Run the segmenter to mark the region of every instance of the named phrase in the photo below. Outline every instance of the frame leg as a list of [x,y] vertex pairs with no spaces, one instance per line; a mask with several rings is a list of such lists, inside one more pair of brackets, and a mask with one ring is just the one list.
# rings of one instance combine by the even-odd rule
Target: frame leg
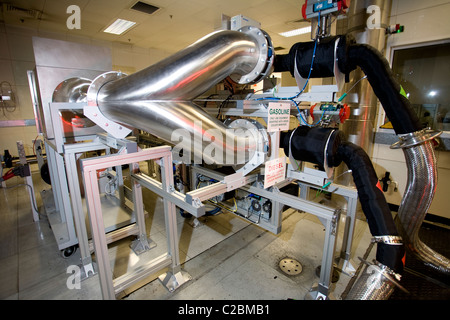
[[[155,247],[156,247],[156,243],[150,239],[147,235],[145,225],[145,219],[142,193],[142,189],[140,184],[134,180],[132,188],[133,188],[133,202],[134,210],[136,217],[136,222],[139,230],[139,234],[137,238],[131,243],[130,248],[134,251],[136,255],[139,255]],[[135,164],[132,164],[134,170]]]
[[321,266],[319,283],[313,286],[309,293],[306,295],[305,299],[320,300],[325,300],[329,298],[330,289],[333,270],[334,255],[337,237],[338,228],[339,224],[340,211],[336,210],[334,216],[326,220],[325,225],[325,231],[324,248],[322,258],[322,264]]
[[103,220],[101,207],[100,196],[98,188],[92,187],[97,184],[96,171],[92,171],[85,175],[85,186],[87,194],[92,195],[87,197],[92,232],[95,252],[97,262],[99,269],[103,271],[99,273],[99,277],[102,294],[104,299],[112,300],[116,299],[113,281],[113,276],[109,260],[108,249]]
[[[172,263],[168,272],[160,276],[159,279],[166,288],[171,292],[175,290],[186,282],[191,280],[191,276],[186,272],[181,269],[179,256],[178,237],[176,215],[176,208],[174,204],[168,200],[164,198],[164,206],[165,220],[167,233],[168,249],[168,253],[172,258]],[[174,180],[172,168],[172,162],[171,157],[164,157],[161,166],[161,174],[162,188],[168,191],[174,190],[173,186]]]
[[340,256],[338,259],[338,266],[341,271],[345,274],[349,276],[354,276],[356,272],[355,264],[351,259],[351,252],[354,232],[356,219],[357,198],[347,197],[347,211],[342,246]]

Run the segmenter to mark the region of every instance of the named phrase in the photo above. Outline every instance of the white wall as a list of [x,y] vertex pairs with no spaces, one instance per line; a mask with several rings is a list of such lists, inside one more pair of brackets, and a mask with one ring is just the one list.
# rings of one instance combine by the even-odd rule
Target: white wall
[[[34,56],[32,44],[32,37],[36,36],[88,44],[104,46],[111,48],[112,58],[113,70],[121,71],[129,74],[140,70],[168,56],[168,53],[155,49],[138,47],[126,44],[106,41],[99,41],[88,38],[76,36],[38,31],[33,29],[0,24],[0,82],[7,81],[11,84],[15,95],[17,108],[14,112],[5,112],[5,116],[0,109],[0,121],[15,120],[34,119],[34,115],[30,92],[27,79],[27,70],[33,70],[35,66]],[[21,140],[23,141],[27,155],[33,155],[32,142],[37,136],[37,131],[35,126],[28,126],[24,127],[0,127],[0,151],[2,155],[7,148],[13,156],[18,156],[17,150],[16,141]]]
[[[450,39],[450,1],[438,0],[393,0],[391,15],[390,24],[400,24],[405,26],[405,32],[389,36],[387,43],[386,57],[390,59],[392,49],[395,47]],[[391,178],[399,183],[398,191],[395,193],[392,186],[386,195],[388,202],[399,205],[405,189],[407,181],[407,171],[402,150],[391,150],[388,145],[380,144],[375,144],[373,154],[372,160],[379,177],[384,176],[384,172],[389,171],[391,174]],[[450,198],[447,191],[450,190],[450,151],[436,151],[436,155],[438,162],[438,182],[436,194],[429,211],[430,213],[448,218],[450,218]],[[379,119],[384,119],[384,112],[380,107],[379,112]]]

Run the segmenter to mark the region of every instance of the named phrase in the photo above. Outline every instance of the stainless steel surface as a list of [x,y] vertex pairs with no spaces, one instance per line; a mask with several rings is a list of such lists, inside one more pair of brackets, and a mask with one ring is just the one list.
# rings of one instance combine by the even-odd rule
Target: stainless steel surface
[[44,123],[44,119],[42,118],[42,114],[40,113],[41,105],[41,100],[39,92],[39,87],[37,82],[36,77],[35,71],[31,70],[27,70],[27,78],[30,90],[32,105],[33,103],[33,109],[35,121],[35,125],[37,130],[37,133],[41,135],[43,134],[45,130]]
[[[398,213],[398,219],[397,223],[399,231],[406,244],[406,248],[410,249],[413,253],[427,265],[441,272],[448,274],[450,273],[450,260],[430,248],[419,239],[419,230],[431,204],[434,196],[437,182],[437,164],[434,152],[433,141],[428,140],[418,145],[403,148],[406,160],[408,171],[407,189],[405,191]],[[423,134],[423,132],[418,132],[415,136]]]
[[348,294],[345,298],[347,300],[387,300],[394,291],[397,285],[395,281],[392,277],[392,272],[385,266],[378,263],[373,265],[366,265],[360,276]]
[[[43,121],[43,129],[46,138],[53,139],[55,134],[52,127],[49,104],[52,102],[54,91],[60,83],[67,79],[78,77],[93,79],[98,75],[112,69],[111,53],[110,49],[106,47],[96,46],[38,37],[32,37],[36,68],[35,76],[37,80],[41,102],[39,113]],[[76,128],[65,133],[69,136],[83,134]]]
[[[247,161],[253,155],[257,145],[256,141],[251,137],[236,135],[219,121],[191,102],[161,101],[128,101],[118,102],[108,102],[108,108],[107,118],[122,123],[128,124],[152,134],[172,145],[182,144],[181,149],[185,152],[190,149],[194,154],[193,161],[198,164],[203,160],[207,163],[223,163],[230,158],[229,165],[240,164],[239,160]],[[202,152],[208,147],[213,148],[218,152],[222,149],[222,156]],[[211,133],[216,139],[212,142],[208,138]],[[227,139],[234,143],[226,143]],[[185,155],[179,158],[174,160],[181,160]]]
[[425,129],[418,133],[411,133],[397,136],[401,139],[397,142],[391,145],[391,149],[409,148],[423,143],[427,141],[431,141],[439,136],[444,132],[440,131],[437,131]]
[[73,78],[70,78],[63,81],[55,88],[52,98],[52,102],[85,102],[86,100],[87,91],[92,81],[92,80],[84,78],[77,77]]
[[[225,78],[231,76],[241,83],[250,83],[261,79],[270,72],[273,60],[273,49],[267,35],[261,30],[247,26],[240,31],[219,31],[206,36],[187,48],[158,63],[131,75],[104,83],[101,88],[97,88],[97,97],[89,98],[106,117],[114,121],[146,131],[173,145],[179,143],[181,138],[190,136],[190,149],[194,154],[195,163],[203,160],[208,163],[226,164],[231,165],[241,163],[237,160],[244,158],[244,162],[251,158],[257,147],[259,137],[237,135],[215,118],[209,115],[191,101]],[[222,156],[203,153],[206,147],[217,152],[223,151]]]
[[[107,102],[116,101],[174,100],[191,100],[202,94],[228,76],[233,75],[249,76],[249,81],[255,74],[248,74],[254,72],[255,67],[259,64],[261,59],[267,60],[269,42],[265,43],[250,30],[248,32],[228,31],[221,31],[215,32],[201,39],[190,46],[156,64],[122,79],[105,84],[99,92],[97,101],[102,112],[108,113]],[[250,83],[245,77],[241,83]]]
[[[72,103],[87,102],[87,92],[90,86],[92,81],[89,79],[77,77],[73,77],[65,80],[60,83],[54,90],[52,98],[52,102],[68,102]],[[81,128],[93,127],[96,124],[84,116],[82,110],[75,110],[60,110],[60,116],[65,124],[71,124],[72,127]],[[63,131],[69,131],[68,129]]]

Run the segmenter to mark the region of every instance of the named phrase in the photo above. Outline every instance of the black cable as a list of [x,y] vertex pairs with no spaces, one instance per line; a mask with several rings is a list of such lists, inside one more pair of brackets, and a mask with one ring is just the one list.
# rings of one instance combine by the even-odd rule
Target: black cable
[[22,184],[18,184],[13,186],[5,187],[3,188],[6,189],[11,189],[22,186],[26,186],[31,189],[29,190],[32,192],[30,192],[32,199],[31,198],[32,205],[35,211],[41,216],[41,214],[35,204],[36,202],[35,195],[34,197],[33,191],[33,187],[28,184],[24,184],[26,183]]
[[217,116],[215,117],[218,119],[220,115],[221,111],[222,108],[227,104],[228,104],[229,101],[233,95],[234,94],[230,94],[224,101],[223,100],[219,107]]

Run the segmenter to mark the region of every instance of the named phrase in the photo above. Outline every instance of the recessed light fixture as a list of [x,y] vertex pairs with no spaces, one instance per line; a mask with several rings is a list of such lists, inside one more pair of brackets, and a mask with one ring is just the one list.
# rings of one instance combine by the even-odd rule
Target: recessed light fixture
[[306,34],[311,32],[311,26],[306,27],[302,28],[301,28],[285,32],[279,34],[284,37],[291,37],[303,34]]
[[437,95],[437,91],[432,90],[432,92],[431,90],[428,94],[428,96],[433,97]]
[[109,33],[119,35],[123,34],[126,31],[132,27],[137,23],[135,22],[122,19],[118,19],[115,21],[103,31],[106,33]]

